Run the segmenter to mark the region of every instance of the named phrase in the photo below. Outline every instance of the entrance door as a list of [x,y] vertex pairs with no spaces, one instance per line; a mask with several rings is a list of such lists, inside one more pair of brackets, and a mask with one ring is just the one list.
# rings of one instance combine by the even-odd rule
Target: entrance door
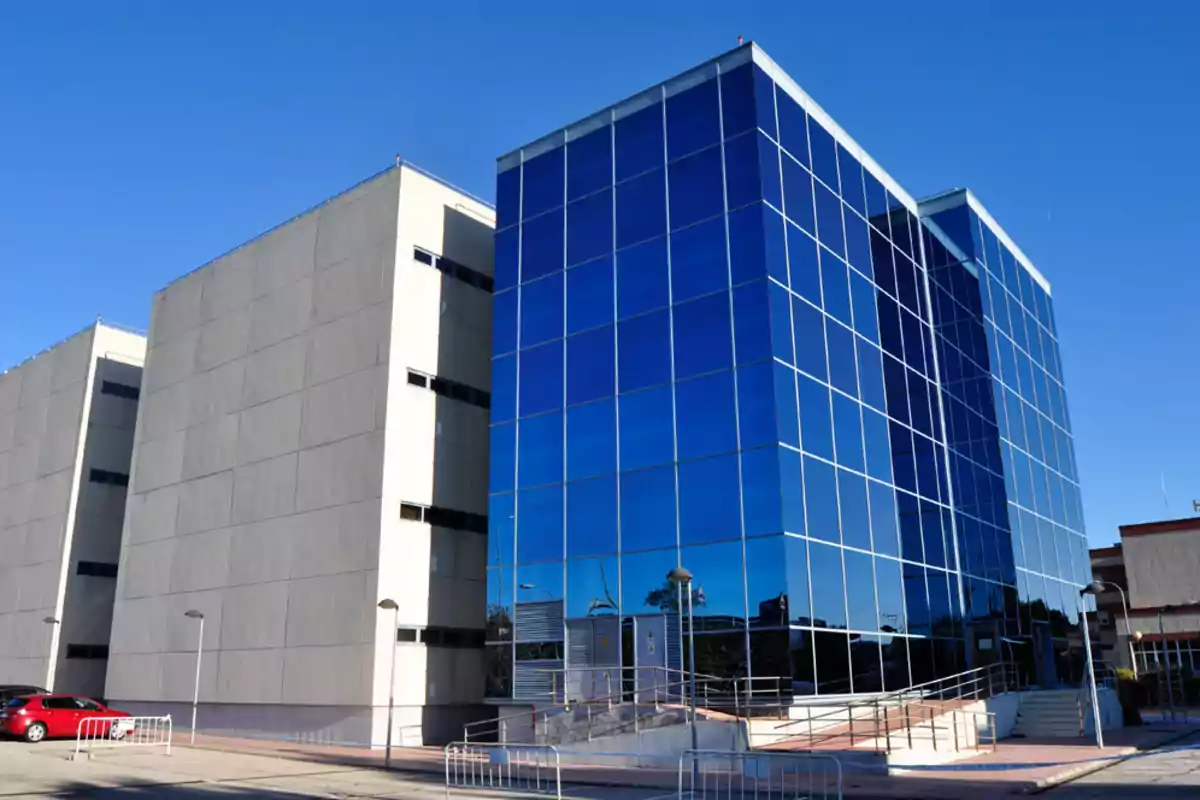
[[1049,623],[1045,622],[1034,621],[1032,625],[1032,643],[1035,663],[1037,684],[1044,688],[1055,688],[1060,684],[1056,662],[1056,656]]
[[667,654],[668,650],[666,615],[647,615],[633,617],[634,633],[634,666],[635,694],[637,701],[643,703],[667,699],[669,679]]
[[570,619],[566,621],[568,644],[566,676],[566,696],[569,701],[599,699],[621,692],[620,667],[620,634],[618,617],[608,616]]

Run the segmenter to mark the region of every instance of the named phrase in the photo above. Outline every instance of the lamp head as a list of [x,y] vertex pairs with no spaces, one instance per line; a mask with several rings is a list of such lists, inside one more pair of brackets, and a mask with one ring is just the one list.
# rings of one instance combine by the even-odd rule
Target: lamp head
[[51,616],[46,616],[48,617],[44,617],[43,622],[47,624],[60,624],[60,620],[55,617]]
[[677,583],[687,584],[692,581],[693,577],[692,573],[683,566],[677,566],[668,573],[667,578],[670,582]]
[[191,609],[184,612],[184,616],[193,619],[197,619],[201,620],[204,619],[204,614],[200,611],[195,609]]
[[392,598],[385,598],[377,604],[380,609],[393,611],[398,609],[398,604]]

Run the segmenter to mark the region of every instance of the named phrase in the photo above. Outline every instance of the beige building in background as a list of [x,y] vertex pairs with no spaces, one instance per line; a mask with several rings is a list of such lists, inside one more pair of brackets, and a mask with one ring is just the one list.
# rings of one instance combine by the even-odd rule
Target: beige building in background
[[103,697],[114,590],[146,339],[140,335],[99,322],[0,375],[0,684],[28,684],[59,691]]
[[[189,610],[205,615],[198,729],[214,733],[359,744],[384,742],[391,661],[395,656],[396,740],[413,743],[458,738],[462,722],[482,713],[493,209],[421,171],[405,164],[387,170],[181,278],[155,295],[108,667],[107,697],[129,711],[189,717],[200,626]],[[392,612],[376,608],[383,597],[397,601],[396,630]]]

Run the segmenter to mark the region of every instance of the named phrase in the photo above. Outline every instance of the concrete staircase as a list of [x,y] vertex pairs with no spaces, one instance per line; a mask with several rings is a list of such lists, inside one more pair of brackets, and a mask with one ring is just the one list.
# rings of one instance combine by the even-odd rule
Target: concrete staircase
[[[1017,714],[1016,722],[1012,735],[1016,737],[1036,737],[1071,738],[1080,736],[1080,691],[1076,689],[1030,691],[1023,694]],[[1085,704],[1085,712],[1090,709]]]

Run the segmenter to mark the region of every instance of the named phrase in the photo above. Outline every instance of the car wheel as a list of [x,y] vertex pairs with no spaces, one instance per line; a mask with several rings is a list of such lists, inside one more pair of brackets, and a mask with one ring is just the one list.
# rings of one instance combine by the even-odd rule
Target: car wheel
[[28,726],[25,732],[24,737],[27,742],[34,743],[38,743],[45,739],[47,733],[47,729],[44,723],[38,722],[34,722]]

